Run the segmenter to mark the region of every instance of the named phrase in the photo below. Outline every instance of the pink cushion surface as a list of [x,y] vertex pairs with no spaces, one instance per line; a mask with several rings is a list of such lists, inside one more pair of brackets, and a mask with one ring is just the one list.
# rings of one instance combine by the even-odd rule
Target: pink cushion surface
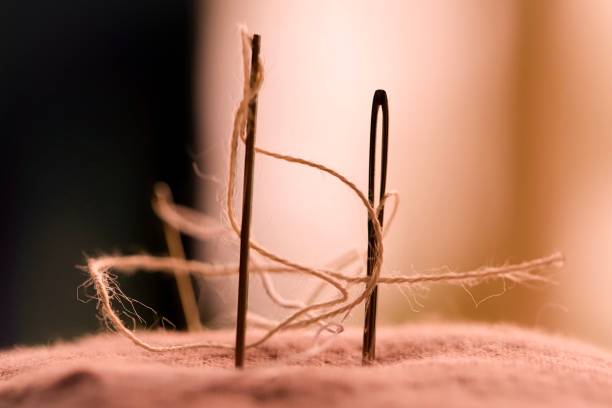
[[[247,351],[247,369],[240,371],[233,370],[233,352],[206,349],[170,352],[161,354],[149,352],[137,347],[124,337],[114,334],[91,335],[73,342],[37,347],[6,350],[0,353],[0,406],[55,407],[90,406],[128,407],[135,406],[167,407],[174,406],[276,406],[315,407],[332,405],[343,407],[408,406],[419,407],[562,406],[612,406],[612,354],[572,340],[508,326],[456,325],[416,325],[378,329],[377,363],[370,367],[361,367],[361,335],[358,330],[349,330],[340,336],[324,351],[307,359],[295,357],[312,344],[312,334],[294,331],[275,337],[266,345]],[[182,343],[205,339],[233,341],[233,331],[205,331],[198,334],[167,332],[142,333],[149,341],[159,343]]]

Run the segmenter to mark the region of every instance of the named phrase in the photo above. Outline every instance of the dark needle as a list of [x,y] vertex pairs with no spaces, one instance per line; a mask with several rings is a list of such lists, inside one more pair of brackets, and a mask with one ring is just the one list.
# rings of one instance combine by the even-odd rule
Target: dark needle
[[[244,183],[242,217],[240,244],[239,279],[236,335],[235,354],[235,367],[242,368],[244,364],[244,357],[246,326],[246,317],[248,305],[248,282],[249,278],[248,271],[251,214],[252,202],[254,156],[255,135],[257,108],[257,95],[250,100],[248,107],[247,130],[245,145]],[[258,65],[260,46],[260,35],[254,34],[252,41],[252,56],[251,61],[250,84],[251,89],[255,88],[259,65]]]
[[[382,108],[383,119],[382,134],[382,148],[381,169],[379,202],[384,197],[386,185],[389,120],[387,93],[383,90],[376,90],[373,98],[371,116],[368,185],[368,197],[372,206],[376,208],[374,201],[375,189],[376,140],[377,120],[379,107]],[[363,364],[367,364],[375,360],[376,327],[377,291],[377,285],[373,290],[370,296],[366,301],[366,305],[362,357]],[[375,238],[373,222],[368,215],[368,243],[367,274],[368,278],[372,275],[375,256]],[[381,209],[378,215],[378,220],[382,228],[384,217],[384,210]]]

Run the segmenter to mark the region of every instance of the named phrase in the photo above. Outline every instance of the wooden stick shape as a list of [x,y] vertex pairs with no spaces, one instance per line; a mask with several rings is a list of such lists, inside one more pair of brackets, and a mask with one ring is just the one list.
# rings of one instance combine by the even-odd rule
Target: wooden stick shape
[[[188,331],[200,331],[202,327],[199,313],[199,309],[190,276],[182,273],[174,273],[175,277],[181,304]],[[185,253],[180,234],[174,227],[167,223],[162,221],[166,243],[168,248],[169,255],[174,258],[185,259]],[[172,203],[172,194],[168,185],[162,182],[158,182],[154,188],[154,193],[156,198],[164,197],[170,203]]]

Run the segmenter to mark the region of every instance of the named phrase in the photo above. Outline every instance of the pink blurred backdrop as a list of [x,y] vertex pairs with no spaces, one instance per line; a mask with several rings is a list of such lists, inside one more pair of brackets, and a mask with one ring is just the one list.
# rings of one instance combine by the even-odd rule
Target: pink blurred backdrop
[[[458,269],[522,260],[560,250],[568,257],[566,267],[559,273],[559,286],[536,290],[516,288],[477,307],[461,289],[438,289],[430,293],[419,313],[411,311],[402,295],[391,287],[380,295],[379,320],[389,323],[420,319],[508,321],[560,331],[612,346],[612,253],[608,250],[612,237],[612,162],[608,159],[612,146],[612,83],[607,77],[612,70],[612,3],[598,0],[545,2],[472,0],[463,2],[429,1],[283,1],[247,2],[218,0],[209,2],[201,17],[196,107],[199,114],[199,165],[208,173],[223,180],[233,110],[241,92],[241,61],[237,23],[246,23],[251,31],[261,34],[266,77],[259,101],[257,144],[277,151],[327,163],[366,189],[370,100],[375,89],[385,88],[390,98],[390,145],[388,189],[400,190],[401,208],[386,243],[385,272],[405,272],[445,265]],[[350,193],[330,178],[309,170],[257,157],[252,236],[281,255],[303,262],[322,264],[345,249],[366,246],[365,211]],[[200,180],[200,206],[211,214],[219,214],[218,185]],[[309,282],[294,278],[278,278],[279,287],[292,297],[302,297]],[[255,310],[274,314],[254,283],[250,303]],[[220,243],[202,250],[205,257],[223,258],[235,253]],[[499,291],[502,285],[488,285],[473,292],[478,299]]]

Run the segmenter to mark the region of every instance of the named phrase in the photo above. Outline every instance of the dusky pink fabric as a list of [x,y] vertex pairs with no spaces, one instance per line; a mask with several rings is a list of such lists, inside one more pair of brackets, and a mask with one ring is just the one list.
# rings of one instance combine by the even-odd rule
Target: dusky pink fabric
[[[312,334],[302,332],[292,332],[279,335],[263,346],[247,352],[246,370],[233,370],[233,352],[201,349],[159,354],[145,351],[121,336],[107,333],[88,336],[73,342],[59,342],[50,346],[20,347],[0,352],[0,407],[247,407],[258,406],[281,407],[530,407],[612,407],[612,355],[600,349],[572,340],[509,326],[459,325],[419,325],[378,329],[376,365],[361,367],[361,332],[353,329],[339,336],[329,348],[309,359],[295,360],[313,342]],[[233,331],[205,331],[197,334],[162,332],[141,333],[150,341],[160,343],[182,343],[204,339],[233,341]]]

